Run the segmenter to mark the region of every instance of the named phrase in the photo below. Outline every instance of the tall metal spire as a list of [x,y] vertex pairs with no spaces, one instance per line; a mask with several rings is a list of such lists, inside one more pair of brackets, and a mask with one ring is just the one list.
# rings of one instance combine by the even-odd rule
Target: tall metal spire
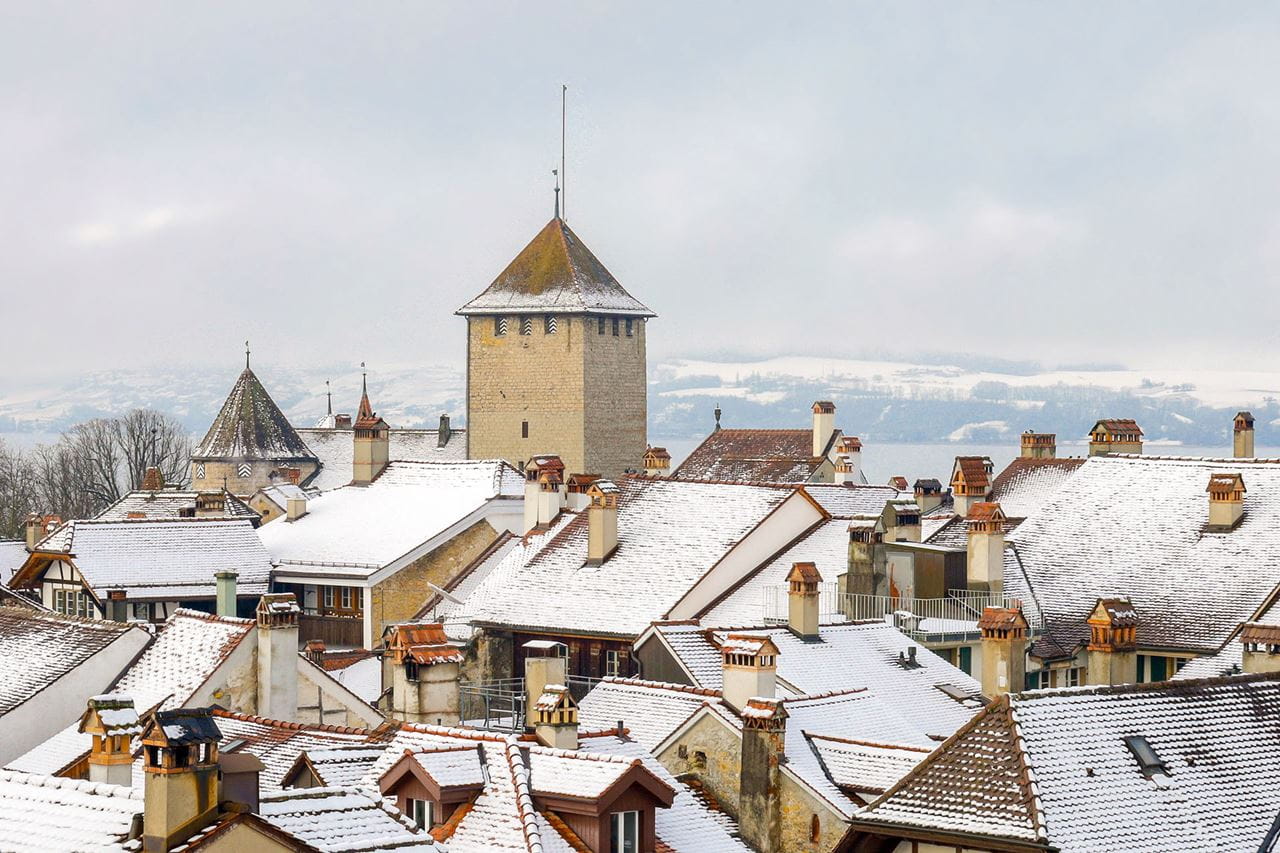
[[561,189],[558,176],[559,172],[555,169],[552,169],[553,176],[556,176],[555,185],[555,202],[554,215],[556,219],[561,219],[560,200],[560,195]]
[[[561,179],[564,183],[563,209],[564,218],[567,222],[567,176],[565,158],[566,114],[567,84],[562,84],[562,118],[561,151],[561,162],[560,173]],[[559,202],[559,194],[557,197]]]

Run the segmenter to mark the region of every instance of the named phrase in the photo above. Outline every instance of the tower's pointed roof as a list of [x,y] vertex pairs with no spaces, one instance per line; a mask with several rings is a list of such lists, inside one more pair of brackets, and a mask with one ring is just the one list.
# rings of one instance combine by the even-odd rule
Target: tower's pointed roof
[[251,369],[246,367],[240,375],[206,435],[193,452],[192,458],[200,460],[222,459],[288,461],[316,461],[315,457],[288,421]]
[[515,258],[485,291],[457,311],[461,315],[517,313],[569,313],[588,312],[652,318],[654,313],[628,293],[562,219],[552,219]]
[[357,417],[354,426],[358,429],[374,429],[387,426],[384,420],[380,418],[372,408],[367,391],[367,381],[362,376],[362,395],[358,410]]

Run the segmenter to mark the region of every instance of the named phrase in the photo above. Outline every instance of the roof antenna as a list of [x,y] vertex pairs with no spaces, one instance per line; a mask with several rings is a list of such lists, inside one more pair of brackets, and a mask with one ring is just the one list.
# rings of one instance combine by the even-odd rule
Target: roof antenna
[[249,362],[250,351],[249,346],[249,342],[247,339],[245,342],[246,368],[247,371],[250,367]]
[[565,144],[567,84],[562,84],[562,123],[561,146],[561,165],[559,174],[564,180],[564,217],[567,221],[567,173],[565,167]]
[[332,414],[332,396],[330,384],[330,380],[326,380],[326,393],[328,401],[327,406],[327,414],[331,416]]

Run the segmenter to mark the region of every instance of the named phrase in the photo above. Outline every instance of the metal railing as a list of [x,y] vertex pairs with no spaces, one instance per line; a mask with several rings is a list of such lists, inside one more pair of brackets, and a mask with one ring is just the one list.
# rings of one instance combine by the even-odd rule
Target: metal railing
[[[884,620],[914,639],[927,644],[943,644],[979,640],[978,621],[985,607],[1011,607],[1016,599],[1001,594],[983,591],[957,590],[942,598],[919,598],[909,595],[890,596],[841,593],[835,583],[822,583],[819,590],[819,619],[825,624],[849,621]],[[764,591],[764,619],[766,623],[784,624],[788,621],[789,590],[786,585],[766,587]],[[1023,609],[1033,633],[1039,633],[1038,614]]]
[[[524,678],[510,678],[481,682],[461,682],[459,688],[461,719],[470,726],[497,731],[520,732],[524,730],[527,711],[527,698]],[[566,680],[570,693],[576,701],[580,701],[593,687],[604,679],[570,675]]]

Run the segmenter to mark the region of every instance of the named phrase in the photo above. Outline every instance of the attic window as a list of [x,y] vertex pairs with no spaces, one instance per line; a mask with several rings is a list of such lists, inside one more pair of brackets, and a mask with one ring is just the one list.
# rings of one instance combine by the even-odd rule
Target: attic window
[[494,318],[494,332],[495,336],[505,336],[508,332],[508,318],[504,316],[498,316]]
[[556,334],[557,328],[557,320],[555,315],[546,315],[544,319],[544,333],[549,335]]
[[1150,778],[1156,774],[1169,775],[1165,764],[1144,736],[1127,736],[1123,738],[1125,744],[1134,756],[1138,764],[1145,777]]
[[619,331],[620,325],[619,318],[613,317],[611,323],[612,323],[611,327],[612,335],[615,336],[619,336]]
[[533,322],[531,316],[522,316],[520,323],[520,335],[525,336],[532,335]]
[[631,337],[634,333],[634,318],[627,318],[625,322],[625,330],[626,336]]
[[601,316],[597,318],[598,331],[598,335],[605,335],[606,323],[605,317]]

